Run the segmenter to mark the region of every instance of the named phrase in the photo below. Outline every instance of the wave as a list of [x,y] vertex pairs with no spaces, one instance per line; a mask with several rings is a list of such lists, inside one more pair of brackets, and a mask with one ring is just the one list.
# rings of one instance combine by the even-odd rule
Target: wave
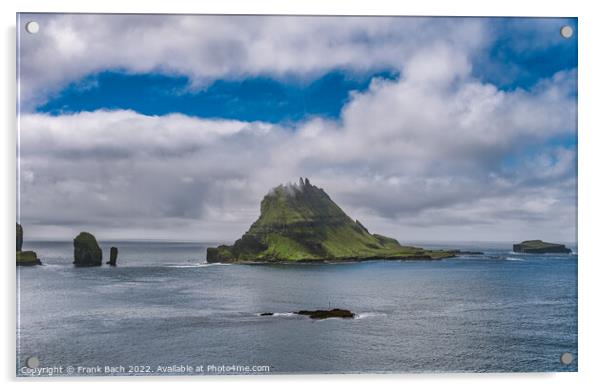
[[[65,268],[65,266],[64,264],[60,264],[46,263],[42,262],[41,267],[52,269],[53,268]],[[71,264],[67,264],[70,265],[71,267]]]
[[527,261],[527,260],[520,258],[513,257],[507,256],[509,257],[505,257],[504,260],[509,261],[528,262]]
[[[292,312],[274,312],[270,316],[264,315],[267,317],[290,317],[297,316],[299,315]],[[255,313],[256,316],[263,316],[261,315],[265,313]]]
[[283,313],[274,313],[273,316],[280,317],[289,317],[295,316],[299,315],[292,312],[285,312]]
[[215,266],[228,266],[232,264],[220,263],[201,263],[197,264],[177,265],[168,265],[164,267],[171,268],[201,268]]

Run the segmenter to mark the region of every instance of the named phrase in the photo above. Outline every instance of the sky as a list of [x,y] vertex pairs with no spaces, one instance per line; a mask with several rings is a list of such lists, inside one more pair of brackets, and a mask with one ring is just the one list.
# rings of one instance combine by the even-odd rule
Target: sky
[[[577,171],[577,20],[573,18],[485,18],[355,17],[20,14],[18,40],[19,131],[18,216],[29,239],[71,240],[79,231],[90,231],[99,239],[155,239],[230,243],[242,235],[259,215],[259,202],[272,187],[304,177],[325,190],[348,214],[374,232],[397,238],[401,242],[434,241],[519,241],[536,238],[567,243],[576,243]],[[40,22],[39,34],[27,34],[22,28],[29,19]],[[576,34],[567,40],[558,33],[562,26],[571,25]]]

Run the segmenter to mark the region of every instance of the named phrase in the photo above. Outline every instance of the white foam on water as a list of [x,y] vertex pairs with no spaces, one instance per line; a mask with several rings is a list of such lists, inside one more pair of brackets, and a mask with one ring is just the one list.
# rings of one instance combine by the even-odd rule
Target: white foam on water
[[507,261],[511,261],[526,262],[527,260],[519,258],[513,257],[506,257],[505,260]]
[[201,268],[215,266],[227,266],[232,264],[218,263],[199,263],[199,264],[179,265],[169,265],[164,267],[171,268]]
[[[276,312],[271,315],[266,315],[263,317],[289,317],[296,316],[298,315],[292,312]],[[257,316],[262,316],[263,313],[256,313]]]
[[386,315],[385,313],[371,312],[367,312],[363,313],[358,313],[355,318],[360,319],[370,318],[375,317],[385,317]]
[[[62,264],[50,264],[42,262],[43,263],[39,266],[51,269],[55,269],[64,268],[66,267]],[[70,263],[69,265],[71,265]]]
[[274,313],[273,316],[280,317],[289,317],[296,316],[297,314],[290,312],[286,312],[282,313]]

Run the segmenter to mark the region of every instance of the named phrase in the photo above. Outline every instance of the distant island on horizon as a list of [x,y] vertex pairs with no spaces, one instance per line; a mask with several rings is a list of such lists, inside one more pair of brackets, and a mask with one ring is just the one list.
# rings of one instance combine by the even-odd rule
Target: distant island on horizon
[[562,244],[551,243],[540,240],[527,240],[529,241],[524,241],[519,244],[513,244],[513,251],[517,253],[529,253],[533,254],[554,253],[568,254],[573,253],[571,249]]

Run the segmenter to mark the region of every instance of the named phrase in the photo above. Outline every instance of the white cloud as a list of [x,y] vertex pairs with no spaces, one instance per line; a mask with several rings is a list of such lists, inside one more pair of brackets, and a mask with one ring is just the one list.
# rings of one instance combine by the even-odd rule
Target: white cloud
[[[386,68],[401,69],[414,52],[433,42],[440,42],[440,50],[469,52],[483,45],[488,38],[482,19],[437,19],[436,24],[429,18],[358,17],[226,16],[140,15],[71,15],[43,14],[33,16],[41,25],[40,34],[22,34],[20,48],[20,83],[22,95],[22,107],[26,109],[45,101],[49,95],[56,93],[68,83],[76,81],[91,73],[111,69],[142,73],[154,71],[188,76],[197,88],[216,78],[230,78],[269,74],[272,78],[291,74],[306,77],[337,68],[361,71]],[[445,72],[446,64],[432,62],[429,67],[414,67],[412,72]]]
[[[33,226],[31,234],[44,235],[61,225],[79,230],[93,223],[91,229],[110,237],[133,238],[123,236],[124,225],[133,234],[156,237],[219,241],[238,238],[257,216],[261,198],[272,186],[304,176],[325,189],[353,217],[359,218],[371,230],[394,236],[404,241],[423,239],[517,239],[536,236],[552,240],[573,241],[575,230],[575,157],[574,150],[546,144],[554,138],[575,133],[576,103],[573,96],[575,72],[563,72],[529,90],[505,92],[471,78],[469,52],[455,49],[452,43],[435,42],[421,47],[405,59],[408,69],[397,81],[374,80],[365,93],[354,93],[338,122],[315,118],[289,129],[263,123],[199,119],[181,115],[147,116],[129,111],[99,111],[52,117],[44,114],[24,114],[21,121],[22,171],[29,172],[22,182],[22,219]],[[291,22],[288,34],[302,40],[294,34],[299,24]],[[329,24],[320,22],[313,27],[329,30]],[[380,31],[377,24],[368,31]],[[187,28],[186,17],[179,22]]]
[[109,111],[100,110],[93,112],[84,112],[63,116],[51,116],[44,114],[26,114],[21,117],[21,155],[26,157],[30,154],[38,156],[47,155],[60,155],[72,158],[85,158],[93,154],[97,158],[105,156],[110,159],[118,157],[177,156],[195,152],[214,143],[219,139],[237,134],[268,134],[273,125],[256,122],[252,123],[230,120],[207,120],[190,117],[180,114],[173,114],[162,116],[145,116],[129,110]]

